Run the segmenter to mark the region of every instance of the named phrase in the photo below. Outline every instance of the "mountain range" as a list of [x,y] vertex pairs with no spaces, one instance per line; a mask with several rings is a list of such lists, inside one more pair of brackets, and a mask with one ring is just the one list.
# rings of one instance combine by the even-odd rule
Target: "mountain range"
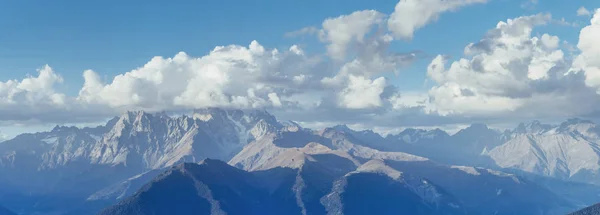
[[[475,124],[452,135],[440,130],[407,129],[401,133],[384,137],[372,131],[356,131],[342,125],[320,130],[306,129],[293,122],[282,122],[263,110],[248,111],[211,108],[193,111],[190,115],[170,116],[164,113],[129,112],[109,120],[107,124],[95,128],[55,127],[52,131],[21,135],[0,144],[0,202],[21,214],[93,214],[103,209],[104,214],[158,214],[176,206],[182,210],[209,212],[213,214],[259,213],[312,214],[334,214],[382,210],[377,214],[384,214],[397,210],[432,214],[561,214],[599,202],[600,139],[597,126],[589,121],[573,119],[558,125],[546,125],[536,121],[520,125],[513,130],[498,131],[481,124]],[[365,207],[355,203],[369,201]],[[397,204],[401,199],[411,204]],[[199,203],[194,205],[184,204],[191,201]],[[155,209],[147,204],[157,204]]]
[[[306,163],[301,169],[279,168],[261,171],[247,172],[228,165],[220,161],[207,159],[198,164],[180,164],[170,169],[147,185],[139,192],[115,206],[103,210],[100,215],[167,214],[320,214],[344,212],[344,214],[363,214],[367,212],[379,214],[391,214],[400,211],[410,214],[466,214],[459,207],[460,203],[451,196],[445,193],[438,192],[439,188],[397,174],[392,176],[380,171],[387,167],[379,161],[368,162],[360,169],[340,176],[335,173],[327,173],[332,178],[316,177],[331,169],[318,163]],[[365,204],[364,194],[374,198],[373,204]],[[375,185],[364,190],[363,182],[372,183]],[[332,184],[329,179],[340,178]],[[162,202],[154,205],[153,202]],[[323,191],[332,190],[328,193]]]

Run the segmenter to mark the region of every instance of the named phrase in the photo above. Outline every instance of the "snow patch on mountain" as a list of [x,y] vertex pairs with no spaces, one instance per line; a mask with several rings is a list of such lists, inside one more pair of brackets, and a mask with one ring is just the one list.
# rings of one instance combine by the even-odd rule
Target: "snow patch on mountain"
[[277,136],[275,133],[263,136],[251,143],[233,158],[229,162],[230,165],[249,171],[254,171],[271,169],[277,167],[283,167],[297,169],[303,166],[306,161],[316,161],[313,155],[329,154],[345,158],[350,160],[357,165],[360,163],[343,151],[335,150],[316,142],[308,142],[302,147],[282,147],[278,146],[274,143]]
[[[579,124],[552,128],[547,128],[543,131],[539,129],[535,130],[535,133],[514,133],[506,143],[491,150],[487,153],[495,162],[499,166],[503,168],[513,168],[533,173],[567,179],[582,171],[588,171],[597,172],[600,168],[600,155],[596,137],[588,133],[590,129],[595,128],[588,125],[582,125]],[[587,133],[589,134],[586,136],[582,134]]]
[[354,145],[347,147],[349,146],[343,148],[354,156],[367,159],[380,159],[384,160],[405,161],[428,161],[429,159],[424,157],[416,156],[411,154],[400,152],[389,152],[381,151],[362,146],[358,145]]
[[455,169],[457,169],[469,174],[474,175],[481,175],[481,174],[477,169],[473,167],[461,166],[450,166],[450,168]]
[[362,172],[375,173],[382,174],[386,175],[395,180],[399,180],[402,175],[402,173],[401,172],[386,165],[383,160],[378,159],[374,159],[367,162],[360,166],[359,167],[356,171],[357,172]]
[[49,136],[51,137],[47,137],[41,140],[43,142],[50,145],[53,145],[58,143],[58,137],[54,136]]

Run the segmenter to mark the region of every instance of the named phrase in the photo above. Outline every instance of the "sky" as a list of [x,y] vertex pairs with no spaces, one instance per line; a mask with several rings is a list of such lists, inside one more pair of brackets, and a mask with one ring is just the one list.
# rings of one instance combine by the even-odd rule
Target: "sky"
[[180,111],[211,107],[247,109],[266,109],[281,119],[298,121],[310,128],[345,123],[358,128],[392,131],[407,127],[433,127],[452,128],[473,123],[508,125],[530,120],[556,122],[575,117],[598,119],[600,99],[600,39],[600,20],[600,2],[593,0],[399,0],[363,1],[359,0],[247,1],[99,1],[0,1],[0,139],[12,137],[20,133],[48,129],[57,124],[94,125],[128,110],[165,111]]

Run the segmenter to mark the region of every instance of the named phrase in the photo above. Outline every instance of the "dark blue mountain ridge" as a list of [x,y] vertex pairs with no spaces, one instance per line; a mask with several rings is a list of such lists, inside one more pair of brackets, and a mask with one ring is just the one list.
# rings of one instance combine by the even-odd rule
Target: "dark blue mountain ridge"
[[[325,214],[340,210],[345,214],[364,214],[363,212],[371,211],[380,214],[397,214],[399,210],[407,214],[467,214],[457,207],[462,206],[455,200],[449,200],[457,204],[438,206],[432,203],[428,203],[408,186],[408,182],[391,178],[384,174],[356,172],[349,174],[337,173],[333,170],[316,162],[310,162],[297,170],[286,168],[276,168],[264,171],[248,172],[238,169],[218,160],[207,159],[197,164],[190,163],[181,164],[171,168],[147,184],[131,197],[101,211],[98,215],[196,214]],[[359,204],[360,201],[368,201],[368,204]],[[373,186],[364,186],[368,183]]]
[[570,214],[568,215],[600,215],[600,204],[596,204],[596,205],[591,206],[578,211]]

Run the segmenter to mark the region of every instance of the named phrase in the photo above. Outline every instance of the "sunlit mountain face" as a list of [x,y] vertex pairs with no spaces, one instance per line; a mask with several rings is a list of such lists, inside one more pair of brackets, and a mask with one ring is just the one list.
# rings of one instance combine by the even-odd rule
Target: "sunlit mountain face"
[[285,1],[183,1],[55,2],[35,0],[0,2],[0,215],[42,215],[277,214],[324,214],[529,215],[596,214],[600,194],[600,1],[478,0]]

